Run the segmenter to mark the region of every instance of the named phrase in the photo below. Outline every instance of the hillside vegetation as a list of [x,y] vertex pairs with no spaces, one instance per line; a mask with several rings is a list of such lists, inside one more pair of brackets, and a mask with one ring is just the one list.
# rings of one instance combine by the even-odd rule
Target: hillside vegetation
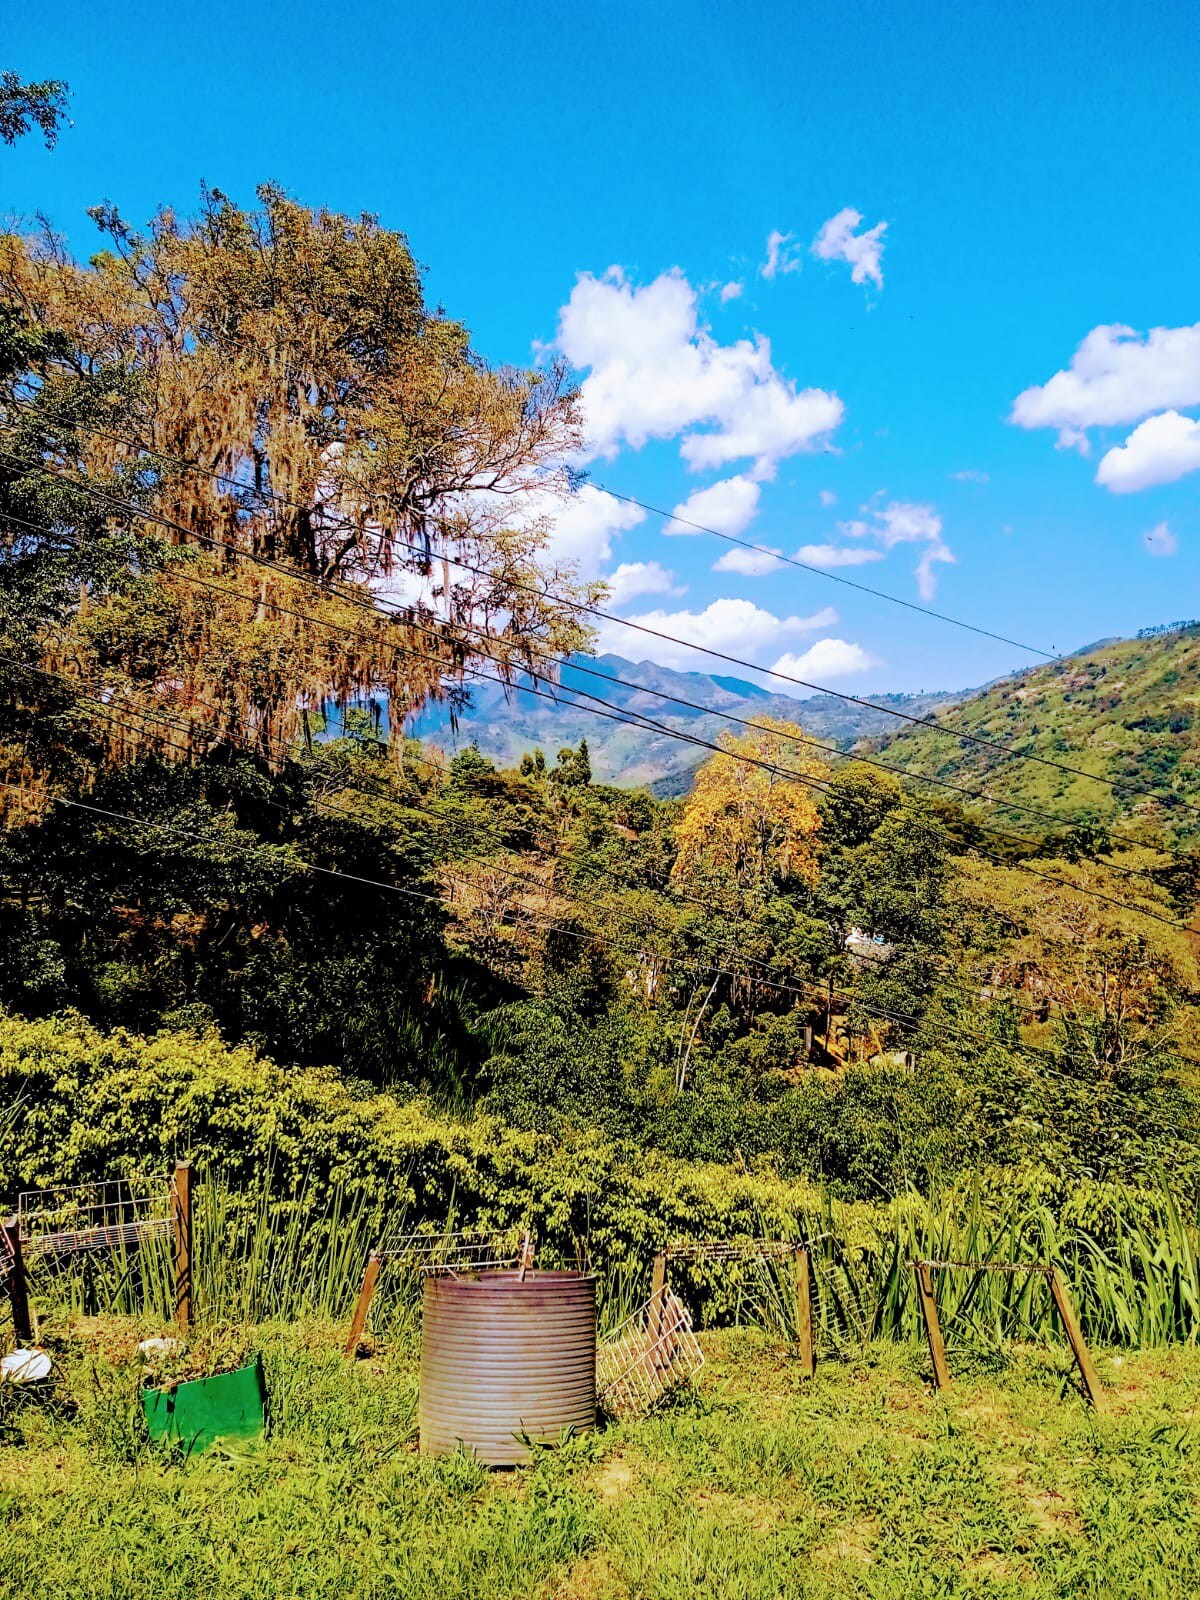
[[[608,686],[584,672],[596,586],[556,560],[549,527],[509,517],[523,490],[568,492],[582,418],[567,371],[494,369],[424,292],[407,241],[372,220],[309,210],[268,187],[250,212],[210,189],[194,222],[162,211],[141,235],[101,208],[102,250],[83,265],[53,239],[0,236],[0,422],[14,443],[0,468],[0,1209],[9,1216],[26,1189],[121,1182],[165,1205],[164,1174],[179,1157],[195,1163],[193,1371],[210,1374],[263,1348],[274,1396],[266,1441],[188,1461],[153,1451],[140,1424],[135,1334],[164,1328],[178,1303],[167,1231],[126,1236],[82,1190],[48,1207],[84,1252],[30,1246],[30,1294],[56,1365],[48,1388],[22,1398],[0,1383],[0,1599],[385,1595],[667,1600],[667,1596],[1166,1595],[1159,1568],[1196,1579],[1193,1360],[1145,1354],[1200,1334],[1200,878],[1169,804],[1111,797],[1099,777],[1191,792],[1200,629],[1110,645],[998,686],[950,713],[919,698],[890,702],[1078,763],[1086,777],[981,756],[927,727],[887,746],[887,759],[1005,785],[1056,812],[995,850],[965,799],[907,784],[843,747],[884,733],[885,711],[777,696],[743,680],[602,659]],[[743,1242],[681,1266],[677,1287],[707,1331],[750,1319],[792,1341],[803,1311],[796,1278],[743,1253],[747,1235],[808,1244],[823,1376],[805,1388],[782,1350],[732,1332],[709,1339],[712,1370],[671,1409],[568,1445],[505,1481],[413,1451],[413,1280],[387,1251],[360,1364],[335,1354],[372,1248],[408,1226],[534,1231],[540,1263],[594,1271],[605,1329],[647,1302],[653,1256],[669,1243]],[[923,1383],[914,1259],[1038,1269],[939,1275],[938,1294],[963,1397],[936,1403]],[[1045,1288],[1052,1263],[1098,1350],[1114,1412],[1082,1418]],[[609,696],[616,723],[583,710],[583,690]],[[561,667],[558,704],[528,694]]]
[[[1181,835],[1195,834],[1200,821],[1194,807],[1200,768],[1200,625],[1190,624],[1104,645],[1016,675],[947,708],[933,708],[927,715],[931,728],[905,728],[874,745],[881,757],[910,773],[981,786],[999,801],[1026,803],[1080,820],[1105,823],[1137,817]],[[1020,754],[1043,758],[1077,770],[1073,773],[1006,756],[933,729],[940,726],[996,741]],[[1030,829],[1029,819],[1001,806],[984,808],[1009,825]]]

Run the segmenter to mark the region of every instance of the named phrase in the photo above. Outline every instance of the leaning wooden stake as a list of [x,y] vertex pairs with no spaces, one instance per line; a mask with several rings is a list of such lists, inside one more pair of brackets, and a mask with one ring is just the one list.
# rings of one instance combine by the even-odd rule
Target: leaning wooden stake
[[370,1305],[380,1271],[381,1258],[375,1250],[369,1255],[344,1352],[345,1357],[351,1358],[355,1356],[364,1332]]
[[815,1364],[813,1340],[810,1269],[810,1256],[807,1248],[801,1248],[796,1253],[795,1274],[797,1305],[797,1330],[802,1376],[811,1378],[815,1371]]
[[666,1289],[667,1257],[665,1252],[656,1253],[653,1261],[650,1305],[647,1317],[647,1343],[652,1353],[652,1364],[658,1367],[661,1363],[661,1352],[655,1349],[661,1339],[663,1331]]
[[933,1287],[932,1271],[928,1263],[919,1261],[914,1263],[918,1296],[933,1368],[935,1386],[940,1390],[950,1385],[950,1376]]
[[10,1260],[8,1286],[14,1330],[18,1341],[25,1344],[32,1343],[34,1337],[28,1291],[20,1240],[19,1219],[15,1214],[2,1225]]
[[1052,1266],[1049,1272],[1050,1286],[1055,1305],[1078,1367],[1085,1392],[1090,1403],[1097,1410],[1101,1409],[1103,1396],[1099,1380],[1065,1284],[1057,1268]]
[[187,1332],[194,1320],[193,1287],[193,1216],[191,1186],[192,1169],[190,1161],[177,1161],[171,1191],[171,1203],[176,1319],[181,1329]]

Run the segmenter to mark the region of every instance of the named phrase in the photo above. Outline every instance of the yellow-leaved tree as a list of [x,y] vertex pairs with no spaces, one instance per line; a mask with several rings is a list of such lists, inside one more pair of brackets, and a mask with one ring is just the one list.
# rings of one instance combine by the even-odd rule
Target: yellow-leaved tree
[[792,881],[816,882],[816,841],[821,821],[815,798],[828,778],[828,768],[807,756],[801,728],[795,723],[763,717],[746,734],[721,734],[721,751],[700,767],[676,831],[677,854],[672,875],[679,883],[700,879],[727,884],[744,892],[760,894]]
[[[816,844],[821,820],[815,797],[828,781],[828,768],[808,756],[799,725],[763,716],[744,734],[722,733],[719,751],[700,768],[676,829],[677,852],[671,875],[676,884],[700,886],[708,906],[702,935],[719,962],[711,981],[696,982],[681,1027],[675,1074],[676,1091],[684,1089],[697,1036],[733,952],[745,949],[748,926],[746,920],[770,895],[797,883],[813,885],[817,876]],[[752,974],[730,979],[733,989],[752,987]]]

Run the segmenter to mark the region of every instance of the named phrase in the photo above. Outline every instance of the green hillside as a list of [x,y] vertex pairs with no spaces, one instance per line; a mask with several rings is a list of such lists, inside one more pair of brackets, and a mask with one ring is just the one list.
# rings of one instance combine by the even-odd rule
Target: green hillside
[[[1145,630],[1135,639],[1108,641],[1062,660],[1006,678],[966,700],[928,713],[929,727],[911,727],[870,746],[910,773],[985,785],[990,796],[1041,807],[1073,820],[1108,821],[1127,814],[1148,817],[1181,833],[1196,830],[1200,817],[1180,805],[1181,798],[1199,804],[1200,750],[1196,726],[1200,701],[1200,623],[1188,623],[1161,630]],[[1060,764],[1056,768],[1036,761],[1014,762],[1007,755],[953,737],[950,728],[1002,743],[1020,753]],[[1003,814],[1005,823],[1030,822],[1014,810]]]

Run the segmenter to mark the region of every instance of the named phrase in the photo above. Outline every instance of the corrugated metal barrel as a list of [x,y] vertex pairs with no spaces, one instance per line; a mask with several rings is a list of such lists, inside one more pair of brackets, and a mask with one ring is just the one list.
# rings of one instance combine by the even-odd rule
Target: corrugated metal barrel
[[569,1428],[579,1432],[595,1427],[597,1330],[595,1277],[572,1271],[527,1270],[523,1282],[519,1272],[508,1270],[461,1276],[427,1277],[424,1285],[419,1414],[421,1451],[443,1456],[462,1446],[490,1465],[507,1466],[529,1459],[529,1443],[556,1443]]

